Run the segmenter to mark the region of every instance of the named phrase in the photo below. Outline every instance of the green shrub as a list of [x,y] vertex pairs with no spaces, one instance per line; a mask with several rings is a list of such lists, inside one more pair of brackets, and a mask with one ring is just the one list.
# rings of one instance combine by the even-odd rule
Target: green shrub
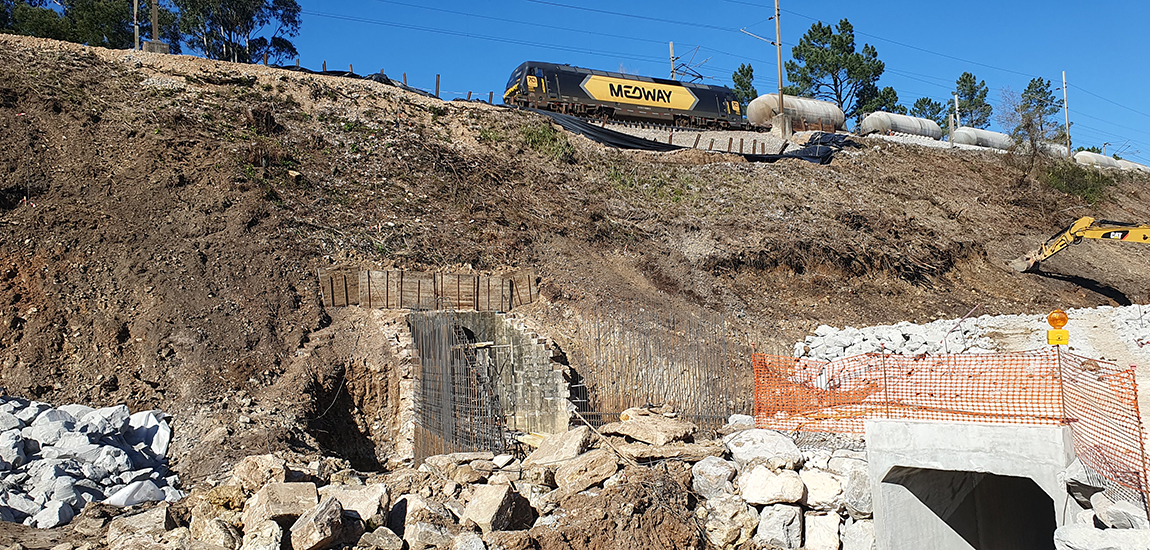
[[1059,162],[1046,170],[1040,177],[1042,182],[1058,190],[1079,197],[1091,204],[1097,203],[1105,198],[1106,189],[1114,184],[1114,178],[1097,168],[1085,167],[1069,162]]
[[574,152],[574,148],[570,145],[564,136],[548,123],[537,122],[520,127],[520,134],[527,146],[546,156],[559,160],[570,160]]

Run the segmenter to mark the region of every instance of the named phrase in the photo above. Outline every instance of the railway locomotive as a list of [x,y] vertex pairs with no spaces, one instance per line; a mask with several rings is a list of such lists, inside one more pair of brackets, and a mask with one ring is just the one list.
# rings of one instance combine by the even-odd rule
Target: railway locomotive
[[540,62],[525,62],[515,69],[508,81],[503,99],[504,104],[542,109],[589,118],[664,124],[682,127],[736,129],[749,128],[737,98],[731,88],[588,69],[574,66]]

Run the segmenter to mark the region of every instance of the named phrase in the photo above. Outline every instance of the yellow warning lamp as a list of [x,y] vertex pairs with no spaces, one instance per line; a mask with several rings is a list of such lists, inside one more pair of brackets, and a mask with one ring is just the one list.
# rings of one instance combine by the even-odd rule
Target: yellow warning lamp
[[1055,310],[1048,315],[1047,319],[1049,324],[1053,329],[1047,331],[1047,339],[1049,345],[1068,345],[1069,341],[1069,335],[1068,331],[1062,328],[1067,324],[1068,320],[1066,313],[1061,310]]

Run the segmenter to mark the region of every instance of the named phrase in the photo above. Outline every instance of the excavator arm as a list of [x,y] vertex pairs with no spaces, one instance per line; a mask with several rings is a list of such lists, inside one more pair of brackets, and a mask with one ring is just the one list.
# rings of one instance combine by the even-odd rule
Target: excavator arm
[[1077,220],[1065,230],[1051,237],[1036,250],[1032,251],[1025,256],[1009,263],[1010,267],[1020,272],[1036,271],[1041,262],[1073,244],[1077,244],[1084,239],[1094,239],[1115,240],[1127,242],[1140,242],[1150,244],[1150,225],[1139,225],[1095,219],[1091,217],[1084,217]]

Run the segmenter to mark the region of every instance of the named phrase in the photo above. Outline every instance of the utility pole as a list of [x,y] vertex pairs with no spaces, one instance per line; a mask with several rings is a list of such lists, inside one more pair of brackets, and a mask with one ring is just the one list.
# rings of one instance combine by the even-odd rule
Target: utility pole
[[159,43],[159,26],[158,21],[159,17],[158,4],[158,0],[150,0],[151,8],[152,41],[153,42]]
[[134,40],[135,50],[140,50],[140,40],[138,16],[139,0],[133,0],[133,18],[134,36]]
[[1106,151],[1106,146],[1110,144],[1109,142],[1104,142],[1102,145],[1102,155],[1104,155],[1105,157]]
[[[775,0],[775,12],[774,17],[776,24],[776,39],[775,43],[777,51],[778,83],[779,115],[785,114],[784,105],[783,82],[783,69],[781,53],[781,34],[780,15],[779,0]],[[785,138],[789,138],[785,122],[782,132]],[[787,120],[784,116],[783,120]]]
[[1066,141],[1067,157],[1071,158],[1071,148],[1070,125],[1068,111],[1068,109],[1066,74],[1063,70],[1062,75],[1063,84],[1062,89],[1064,93],[1064,104]]
[[955,119],[957,126],[961,127],[961,120],[959,108],[959,102],[958,95],[954,94]]
[[669,42],[670,51],[671,73],[670,80],[676,80],[676,60],[674,52],[673,40],[672,42]]

